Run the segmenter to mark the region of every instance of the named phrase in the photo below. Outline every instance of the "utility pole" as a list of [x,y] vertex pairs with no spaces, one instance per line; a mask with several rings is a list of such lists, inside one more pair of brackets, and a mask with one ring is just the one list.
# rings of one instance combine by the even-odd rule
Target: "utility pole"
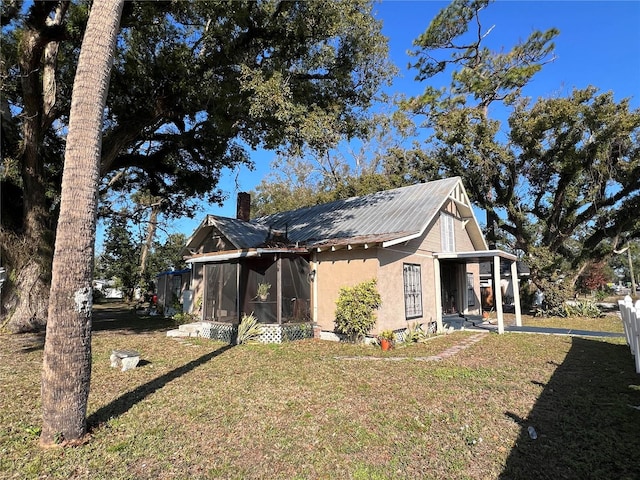
[[631,288],[630,297],[636,297],[636,283],[631,252],[631,244],[627,235],[626,240],[627,245],[623,248],[619,250],[612,250],[617,254],[621,254],[627,251],[628,262],[629,266],[629,271],[631,279]]
[[636,284],[634,272],[630,245],[628,237],[627,239],[627,250],[629,266],[631,281],[631,297],[635,297],[637,294],[636,288]]

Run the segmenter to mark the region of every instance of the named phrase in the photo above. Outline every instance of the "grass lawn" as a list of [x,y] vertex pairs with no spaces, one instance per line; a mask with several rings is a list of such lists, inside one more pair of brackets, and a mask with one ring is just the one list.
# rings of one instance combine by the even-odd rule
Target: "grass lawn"
[[[231,346],[201,339],[180,341],[166,337],[167,321],[154,317],[139,317],[103,307],[96,313],[93,341],[93,370],[89,409],[90,440],[81,447],[47,450],[39,449],[41,339],[33,336],[0,336],[0,478],[175,479],[529,479],[638,479],[640,456],[640,400],[640,375],[635,374],[633,359],[623,339],[592,339],[526,334],[489,334],[455,355],[438,362],[420,360],[438,354],[478,333],[465,331],[383,353],[377,348],[311,340],[277,345]],[[108,367],[111,349],[135,349],[143,353],[140,367],[125,373]],[[580,321],[590,323],[589,330],[622,330],[615,317]],[[530,439],[528,427],[534,427],[538,439]]]

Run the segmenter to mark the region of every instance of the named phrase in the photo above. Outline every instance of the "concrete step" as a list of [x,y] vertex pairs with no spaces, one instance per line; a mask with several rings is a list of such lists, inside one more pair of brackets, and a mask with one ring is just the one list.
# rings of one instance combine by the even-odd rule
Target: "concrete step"
[[178,329],[171,330],[167,332],[167,336],[174,337],[198,337],[202,336],[202,329],[211,325],[206,322],[195,322],[193,323],[179,325]]
[[167,331],[167,336],[170,337],[177,337],[175,338],[182,337],[189,337],[190,335],[189,333],[178,329],[175,329]]
[[194,333],[198,333],[202,331],[203,326],[203,322],[196,322],[194,323],[183,324],[178,327],[180,331],[186,332],[190,334]]

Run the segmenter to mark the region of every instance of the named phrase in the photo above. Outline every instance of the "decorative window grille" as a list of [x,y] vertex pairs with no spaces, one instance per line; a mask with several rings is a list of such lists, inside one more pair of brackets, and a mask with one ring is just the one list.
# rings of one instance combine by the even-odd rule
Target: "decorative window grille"
[[455,252],[455,235],[454,226],[455,222],[454,217],[448,214],[441,213],[440,217],[441,231],[441,238],[442,248],[443,252]]
[[422,305],[421,274],[421,266],[417,264],[403,264],[403,271],[404,294],[405,302],[405,316],[407,320],[423,316]]

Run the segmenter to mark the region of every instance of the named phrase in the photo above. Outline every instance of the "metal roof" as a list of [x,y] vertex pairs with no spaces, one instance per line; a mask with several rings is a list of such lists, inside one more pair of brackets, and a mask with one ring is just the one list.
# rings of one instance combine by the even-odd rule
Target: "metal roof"
[[228,240],[232,242],[237,249],[243,249],[256,247],[261,245],[266,241],[270,234],[268,225],[267,226],[232,218],[208,215],[206,223],[210,226],[214,226],[227,237]]
[[309,243],[324,242],[331,240],[370,236],[385,236],[385,239],[396,232],[400,236],[405,236],[409,233],[420,234],[439,211],[453,189],[461,180],[457,177],[418,184],[391,190],[382,191],[359,197],[353,197],[328,203],[253,219],[252,224],[266,226],[285,232],[291,242]]
[[199,242],[209,229],[204,227],[215,227],[238,249],[264,247],[267,241],[277,239],[274,235],[278,231],[281,239],[286,239],[288,244],[310,247],[371,243],[381,243],[386,246],[421,236],[448,200],[453,200],[464,211],[464,215],[475,219],[469,232],[477,249],[485,249],[486,245],[459,177],[454,177],[360,196],[257,218],[249,222],[231,218],[209,215],[188,241],[188,245]]

